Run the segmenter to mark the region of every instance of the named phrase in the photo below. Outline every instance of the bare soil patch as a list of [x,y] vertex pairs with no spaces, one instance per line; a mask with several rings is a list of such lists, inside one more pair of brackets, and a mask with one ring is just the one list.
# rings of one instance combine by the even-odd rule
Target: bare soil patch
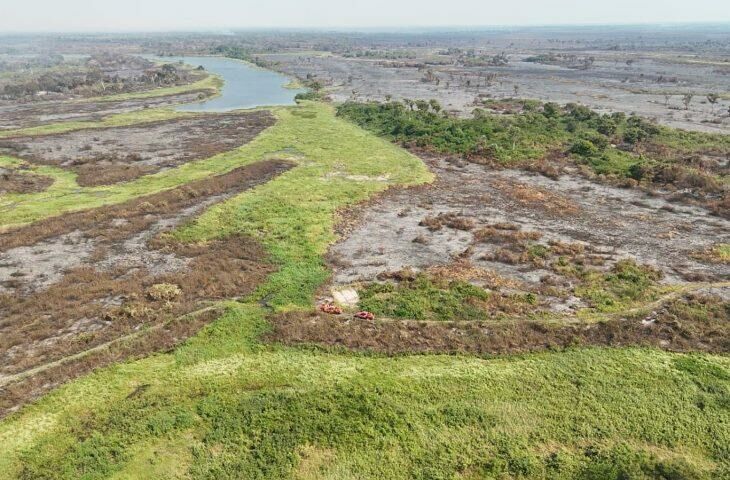
[[29,377],[5,386],[14,375],[150,328],[155,332],[150,338],[138,339],[53,368],[55,384],[118,358],[170,347],[193,333],[208,317],[182,322],[178,317],[200,309],[206,301],[236,297],[249,293],[272,269],[261,246],[251,238],[236,236],[200,244],[179,244],[163,234],[167,231],[193,217],[206,207],[270,179],[291,167],[291,162],[272,160],[237,169],[226,174],[203,179],[175,189],[136,199],[122,204],[50,218],[4,234],[0,239],[0,276],[3,280],[0,304],[0,408],[10,408],[30,390],[36,394],[37,379]]
[[267,110],[244,113],[213,115],[164,121],[132,126],[81,130],[54,135],[7,138],[0,144],[8,154],[39,164],[54,165],[70,169],[79,174],[77,181],[82,186],[105,185],[127,180],[234,149],[250,141],[262,131],[275,123],[275,119]]
[[0,194],[9,193],[33,193],[45,191],[53,182],[53,178],[47,176],[26,172],[21,173],[15,170],[0,168]]

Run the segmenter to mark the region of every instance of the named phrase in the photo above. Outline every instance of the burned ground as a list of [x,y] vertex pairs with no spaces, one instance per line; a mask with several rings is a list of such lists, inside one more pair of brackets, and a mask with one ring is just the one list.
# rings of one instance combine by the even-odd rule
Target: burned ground
[[490,355],[583,345],[617,346],[638,345],[685,351],[729,352],[727,327],[730,267],[713,252],[730,241],[730,223],[698,207],[677,207],[655,194],[591,182],[569,167],[554,178],[514,169],[498,170],[460,160],[431,156],[425,159],[438,178],[433,185],[391,191],[358,210],[344,213],[340,233],[344,238],[330,249],[334,291],[352,286],[360,292],[359,307],[376,311],[382,319],[371,322],[340,316],[295,312],[276,316],[271,340],[288,344],[305,343],[395,353],[418,352],[469,352]]
[[439,178],[433,185],[388,193],[372,204],[357,227],[331,250],[336,282],[342,284],[376,279],[379,274],[408,267],[424,268],[466,256],[476,264],[522,283],[539,284],[541,278],[551,273],[528,262],[503,262],[487,258],[520,242],[547,247],[552,243],[580,244],[585,252],[604,259],[602,264],[606,269],[622,258],[630,257],[643,264],[650,264],[661,270],[669,283],[696,279],[727,280],[728,270],[725,265],[700,262],[691,255],[713,244],[730,242],[730,222],[713,216],[699,207],[675,206],[662,197],[631,189],[613,187],[592,182],[578,175],[561,175],[555,180],[538,174],[511,169],[497,170],[457,160],[433,157],[426,161]]
[[82,97],[90,97],[147,91],[154,88],[186,85],[205,78],[205,73],[187,65],[170,63],[161,65],[139,56],[118,54],[106,52],[86,57],[65,57],[61,55],[49,55],[44,59],[37,57],[20,55],[7,57],[0,65],[0,102],[34,102],[48,100],[64,100]]
[[198,101],[211,95],[213,90],[196,90],[179,94],[145,98],[114,101],[57,101],[35,102],[20,104],[0,105],[0,131],[32,127],[66,121],[98,121],[110,115],[132,112],[148,108],[156,108],[165,107]]
[[[683,45],[670,40],[662,47],[636,47],[640,40],[618,51],[613,41],[578,38],[557,40],[525,32],[518,35],[507,32],[480,39],[457,35],[433,39],[430,46],[419,46],[412,42],[389,45],[377,50],[361,46],[362,57],[341,52],[330,55],[303,53],[265,55],[280,71],[303,78],[314,79],[329,87],[328,93],[334,101],[401,99],[437,99],[448,111],[467,115],[486,98],[499,99],[517,97],[564,103],[577,102],[603,112],[612,111],[634,112],[645,117],[655,118],[667,125],[692,130],[728,132],[730,123],[727,98],[711,105],[705,98],[707,92],[726,92],[729,86],[728,65],[721,54],[717,60],[711,49],[694,57],[684,55]],[[591,60],[590,66],[580,68],[560,62],[553,63],[540,61],[545,52]],[[684,94],[693,95],[693,100],[685,107],[682,102]],[[406,50],[412,58],[390,58]],[[491,62],[502,54],[507,62]]]
[[205,158],[236,148],[248,142],[266,128],[274,124],[275,118],[267,111],[250,112],[178,119],[124,127],[81,130],[54,135],[6,138],[2,142],[2,149],[9,155],[27,160],[37,164],[54,165],[70,169],[78,174],[77,182],[83,186],[103,185],[129,180],[198,159]]
[[202,209],[242,191],[269,180],[292,166],[289,162],[273,160],[238,168],[229,173],[200,180],[175,189],[133,200],[122,204],[50,218],[4,234],[0,245],[0,275],[3,279],[0,300],[0,380],[3,384],[2,399],[2,409],[12,408],[19,399],[38,394],[50,385],[38,385],[38,379],[24,378],[11,382],[18,374],[148,329],[154,333],[150,338],[136,339],[124,348],[94,353],[91,360],[85,357],[53,368],[54,385],[96,366],[121,357],[169,347],[193,333],[205,320],[179,321],[180,316],[202,309],[205,301],[237,297],[250,292],[273,268],[265,262],[266,254],[256,240],[238,235],[201,244],[181,244],[166,237],[165,232],[200,213]]

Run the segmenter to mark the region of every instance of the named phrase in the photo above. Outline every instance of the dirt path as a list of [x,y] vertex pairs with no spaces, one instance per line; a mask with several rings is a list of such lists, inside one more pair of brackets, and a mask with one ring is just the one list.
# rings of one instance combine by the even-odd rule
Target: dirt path
[[[169,321],[161,324],[154,325],[144,330],[139,330],[129,334],[113,339],[90,348],[35,367],[27,370],[10,375],[0,375],[0,389],[6,385],[12,384],[62,366],[85,358],[108,349],[117,345],[125,343],[138,338],[144,335],[150,335],[170,325],[173,322]],[[186,314],[181,317],[174,319],[174,321],[183,321],[188,318],[192,318],[212,311],[216,311],[218,307],[214,305],[197,310]]]

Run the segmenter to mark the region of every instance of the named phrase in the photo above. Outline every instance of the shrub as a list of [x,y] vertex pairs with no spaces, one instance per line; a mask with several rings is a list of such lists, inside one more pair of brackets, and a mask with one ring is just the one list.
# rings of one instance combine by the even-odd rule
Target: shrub
[[652,179],[651,178],[653,175],[653,169],[648,165],[644,163],[637,163],[629,166],[629,176],[637,181],[641,181],[646,178]]
[[655,124],[636,116],[633,115],[626,120],[626,128],[624,132],[623,139],[627,144],[635,144],[653,137],[659,133],[659,129]]
[[616,133],[618,127],[616,121],[611,117],[607,115],[603,115],[596,121],[595,126],[596,130],[600,133],[604,135],[610,136]]
[[587,121],[598,117],[598,114],[593,111],[589,108],[585,106],[572,103],[566,104],[566,110],[568,111],[568,115],[576,120],[581,121]]
[[322,97],[320,93],[315,91],[307,91],[309,92],[304,92],[296,94],[295,97],[295,101],[300,101],[305,100],[313,101],[320,100]]
[[576,140],[571,146],[570,149],[570,153],[576,154],[583,157],[590,157],[598,154],[599,150],[591,141],[583,139]]
[[172,301],[179,297],[183,293],[179,286],[173,284],[163,283],[159,284],[156,284],[147,289],[147,295],[151,300],[158,301],[164,300],[165,301]]
[[543,107],[543,115],[549,118],[558,118],[561,114],[561,109],[556,103],[548,102]]

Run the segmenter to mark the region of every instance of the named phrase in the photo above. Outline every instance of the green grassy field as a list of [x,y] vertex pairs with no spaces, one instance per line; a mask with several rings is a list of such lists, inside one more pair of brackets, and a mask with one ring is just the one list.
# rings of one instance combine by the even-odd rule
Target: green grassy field
[[300,107],[276,109],[278,123],[238,150],[121,185],[96,189],[71,188],[16,198],[0,210],[0,225],[23,223],[67,211],[121,201],[263,159],[290,158],[299,165],[270,182],[220,204],[171,234],[180,242],[200,242],[241,232],[260,239],[279,268],[248,300],[226,303],[226,313],[176,350],[106,368],[64,386],[0,422],[0,478],[135,479],[139,478],[272,479],[385,479],[574,478],[591,479],[659,478],[670,479],[728,478],[730,470],[730,359],[721,356],[676,354],[646,349],[583,349],[496,358],[461,355],[408,355],[391,357],[266,344],[260,338],[269,328],[267,316],[276,311],[311,308],[315,291],[330,275],[322,256],[334,238],[335,211],[392,186],[423,183],[432,179],[424,165],[411,154],[339,118],[327,104],[307,103]]

